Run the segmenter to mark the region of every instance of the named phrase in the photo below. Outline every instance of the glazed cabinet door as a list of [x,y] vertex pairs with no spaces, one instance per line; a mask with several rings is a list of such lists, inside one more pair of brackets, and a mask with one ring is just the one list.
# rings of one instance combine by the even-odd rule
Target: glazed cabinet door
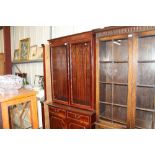
[[84,109],[91,109],[92,107],[91,99],[92,95],[92,89],[91,84],[92,80],[91,71],[92,73],[91,66],[91,42],[81,42],[83,43],[79,43],[71,44],[70,58],[71,82],[71,104],[76,107],[80,107]]
[[155,35],[150,35],[152,36],[138,36],[138,47],[137,66],[137,74],[136,93],[136,107],[135,126],[137,128],[144,128],[148,129],[155,128]]
[[98,116],[101,121],[110,122],[112,127],[113,126],[118,123],[118,124],[123,126],[127,126],[128,101],[128,80],[129,52],[129,40],[127,35],[116,38],[117,37],[110,39],[101,39],[99,42],[99,77],[98,81],[99,85],[99,102],[97,108]]
[[51,58],[52,62],[51,66],[52,70],[52,83],[53,101],[64,104],[68,104],[69,102],[69,97],[68,80],[68,53],[67,46],[65,45],[61,45],[63,46],[52,47],[51,54]]

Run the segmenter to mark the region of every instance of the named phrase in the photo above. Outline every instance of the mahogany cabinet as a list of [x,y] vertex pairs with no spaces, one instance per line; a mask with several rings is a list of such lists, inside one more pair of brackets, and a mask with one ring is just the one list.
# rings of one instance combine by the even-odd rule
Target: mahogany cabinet
[[83,110],[72,107],[66,106],[67,105],[62,105],[54,103],[53,105],[49,105],[49,109],[50,127],[52,129],[88,129],[95,128],[95,124],[94,123],[96,118],[95,113],[94,111]]
[[[49,107],[49,116],[50,128],[89,128],[94,127],[95,119],[91,119],[95,114],[94,109],[95,111],[95,96],[94,92],[95,82],[95,77],[94,72],[95,68],[94,47],[94,40],[95,42],[94,36],[92,32],[85,32],[77,34],[49,40],[50,50],[50,60],[51,67],[50,65],[51,83],[51,91],[46,90],[46,97],[51,92],[52,96],[51,102],[48,103]],[[62,107],[60,110],[58,106],[62,106],[63,105],[67,107],[65,111]],[[52,107],[57,103],[57,109]],[[81,114],[81,110],[87,111],[86,113],[82,112]],[[77,110],[72,110],[75,108]],[[46,85],[48,85],[46,81]]]
[[155,128],[155,27],[144,26],[138,27],[112,27],[106,28],[102,30],[96,30],[96,71],[96,101],[97,123],[97,128]]

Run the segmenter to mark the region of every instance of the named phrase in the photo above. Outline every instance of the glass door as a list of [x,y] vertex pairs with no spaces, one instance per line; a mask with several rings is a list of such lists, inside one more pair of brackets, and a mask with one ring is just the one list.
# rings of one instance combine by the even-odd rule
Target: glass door
[[67,104],[69,103],[69,99],[68,80],[68,55],[67,46],[63,45],[62,46],[52,47],[51,55],[52,63],[52,83],[53,89],[52,87],[53,97],[53,101],[55,101],[63,104]]
[[155,128],[155,36],[143,36],[138,38],[138,59],[137,63],[138,67],[137,72],[137,76],[136,95],[136,110],[135,127],[138,128],[149,128],[147,129]]
[[99,119],[113,123],[118,123],[122,125],[127,125],[127,110],[128,90],[128,40],[127,36],[125,36],[120,39],[112,39],[106,40],[106,38],[101,39],[99,45],[99,65],[100,71],[99,84],[100,88],[99,93],[100,98],[99,99]]
[[92,80],[91,73],[91,42],[79,42],[81,43],[77,43],[71,44],[71,53],[70,57],[71,65],[71,98],[72,102],[70,103],[74,106],[79,107],[86,109],[91,109],[91,91],[92,89],[91,84]]

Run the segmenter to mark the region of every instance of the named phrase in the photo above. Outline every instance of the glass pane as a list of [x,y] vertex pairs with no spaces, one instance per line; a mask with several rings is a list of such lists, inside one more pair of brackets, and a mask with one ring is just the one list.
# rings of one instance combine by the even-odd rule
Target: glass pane
[[126,105],[127,105],[127,99],[128,91],[128,87],[127,86],[115,85],[114,86],[113,101],[115,104]]
[[116,40],[113,40],[113,60],[116,61],[128,61],[128,39],[120,39]]
[[137,110],[136,111],[136,127],[145,128],[149,129],[154,128],[155,128],[155,123],[151,120],[153,120],[153,114],[154,113],[145,111]]
[[155,63],[138,63],[138,84],[147,85],[155,85]]
[[137,107],[142,108],[151,109],[155,109],[155,88],[138,87],[137,88]]
[[[112,118],[110,120],[114,122],[126,124],[127,114],[127,107],[122,107],[122,105],[127,106],[128,85],[128,39],[117,39],[119,40],[105,41],[101,41],[100,44],[100,113],[103,113],[103,119],[107,119],[104,117],[108,117]],[[119,104],[121,107],[118,107]],[[108,114],[106,113],[108,110]],[[105,115],[107,114],[108,116]]]
[[106,118],[111,120],[112,118],[112,107],[113,106],[109,105],[103,103],[100,103],[100,117],[104,118],[105,120]]
[[32,128],[31,111],[30,106],[31,102],[27,101],[29,102],[20,103],[16,105],[9,106],[8,108],[9,114],[10,128],[15,129],[28,129]]
[[117,121],[116,122],[118,121],[120,123],[126,123],[127,119],[127,109],[123,107],[113,106],[113,121]]
[[139,38],[138,47],[139,51],[140,51],[138,55],[138,60],[144,61],[145,60],[155,60],[155,36],[150,36],[152,37],[147,37]]
[[111,61],[112,59],[112,41],[105,41],[107,42],[103,41],[105,42],[100,42],[100,54],[99,52],[100,56],[100,61]]
[[53,71],[53,79],[54,95],[54,99],[65,101],[68,101],[68,91],[67,74],[67,54],[66,47],[64,46],[60,46],[62,47],[56,47],[52,48],[52,61],[53,65],[52,63]]
[[120,83],[127,83],[128,81],[128,63],[114,63],[113,66],[113,72],[112,70],[113,74],[113,82]]
[[90,50],[91,52],[90,46],[91,48],[90,42],[86,42],[88,43],[82,43],[72,44],[71,49],[71,54],[72,76],[72,88],[73,102],[77,104],[85,105],[90,106],[91,96],[91,60],[91,55]]
[[112,64],[110,63],[101,63],[100,66],[100,81],[105,82],[112,82]]
[[112,85],[110,84],[100,84],[100,101],[105,102],[113,103],[112,102]]
[[138,66],[138,70],[137,85],[136,108],[137,106],[136,115],[136,126],[140,128],[154,128],[155,116],[153,112],[155,108],[155,88],[153,88],[155,84],[155,64],[154,62],[150,62],[150,60],[155,60],[155,37],[153,36],[149,37],[147,37],[139,38],[138,47],[138,61],[139,59]]

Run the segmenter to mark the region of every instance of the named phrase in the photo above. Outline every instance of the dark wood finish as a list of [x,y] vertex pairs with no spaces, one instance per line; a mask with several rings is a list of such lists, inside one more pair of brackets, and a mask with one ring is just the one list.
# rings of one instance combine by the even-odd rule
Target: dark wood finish
[[[96,74],[97,80],[96,84],[98,84],[96,91],[96,102],[97,120],[96,127],[99,128],[155,128],[155,112],[154,108],[155,103],[154,90],[155,85],[154,80],[155,47],[155,27],[151,26],[134,26],[132,27],[115,27],[105,28],[101,30],[95,30],[96,34],[97,41],[96,59],[98,63],[96,65]],[[126,35],[128,41],[126,50],[123,46],[121,50],[122,41],[119,42],[119,37],[121,41],[123,39],[123,35]],[[117,48],[114,48],[114,44],[118,44]],[[120,48],[121,53],[118,52]],[[112,74],[115,73],[115,75]]]
[[49,104],[49,110],[50,128],[53,129],[66,129],[64,128],[73,129],[89,129],[94,128],[94,123],[96,119],[95,112],[95,111],[80,110],[76,108],[67,106],[68,105],[62,105],[55,103],[51,104],[53,105]]
[[82,33],[59,38],[50,40],[51,52],[51,66],[52,72],[51,70],[52,78],[52,86],[53,102],[55,102],[63,104],[68,104],[75,107],[90,110],[94,109],[94,79],[95,77],[93,73],[94,73],[94,61],[95,63],[93,50],[94,48],[93,41],[93,36],[92,32],[84,32],[86,33]]
[[53,101],[56,101],[61,103],[68,104],[69,102],[69,93],[68,86],[69,88],[68,76],[68,54],[67,47],[64,45],[56,47],[54,47],[52,49],[51,55],[52,67],[52,75],[53,97]]
[[45,103],[41,102],[41,106],[42,118],[42,126],[44,130],[45,128],[45,117],[44,108],[44,104]]
[[[95,82],[94,84],[95,77],[94,73],[95,69],[94,50],[94,35],[91,31],[77,34],[49,40],[51,56],[50,62],[51,64],[51,68],[50,72],[51,76],[52,91],[46,92],[46,97],[50,92],[52,95],[52,100],[47,102],[49,106],[49,116],[50,128],[95,128],[94,121],[95,123],[95,115],[94,111],[95,105],[95,96],[94,92]],[[46,58],[44,56],[44,63],[46,62]],[[43,74],[47,77],[47,72]],[[47,80],[46,83],[47,88]]]
[[90,54],[91,48],[91,42],[85,42],[83,43],[71,44],[71,74],[72,80],[71,78],[72,86],[72,105],[87,107],[87,106],[91,108],[91,104],[90,106],[91,100],[91,89],[92,91],[91,84],[91,77],[90,73],[91,69],[91,52]]
[[12,69],[11,56],[11,44],[10,31],[10,27],[9,26],[5,26],[3,27],[4,41],[4,47],[5,61],[5,74],[11,74],[12,73]]

